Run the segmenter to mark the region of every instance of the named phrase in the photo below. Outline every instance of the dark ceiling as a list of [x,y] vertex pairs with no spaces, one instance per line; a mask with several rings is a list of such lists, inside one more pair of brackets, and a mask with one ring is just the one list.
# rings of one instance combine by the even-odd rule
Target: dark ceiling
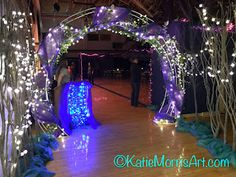
[[211,8],[214,13],[219,9],[218,2],[222,2],[225,6],[231,2],[235,2],[236,0],[40,0],[41,11],[41,15],[42,19],[47,18],[64,18],[69,16],[78,11],[86,9],[90,7],[99,6],[109,6],[113,5],[117,6],[126,7],[147,15],[155,21],[160,24],[162,24],[167,21],[170,21],[175,19],[186,18],[190,19],[194,21],[198,21],[198,16],[196,12],[196,8],[200,3],[204,3],[206,6]]
[[189,18],[192,14],[192,9],[199,4],[199,0],[41,0],[41,10],[42,18],[61,18],[69,16],[78,11],[86,9],[90,7],[99,6],[109,6],[113,5],[117,6],[126,7],[147,15],[160,24],[168,20],[172,20],[178,18]]

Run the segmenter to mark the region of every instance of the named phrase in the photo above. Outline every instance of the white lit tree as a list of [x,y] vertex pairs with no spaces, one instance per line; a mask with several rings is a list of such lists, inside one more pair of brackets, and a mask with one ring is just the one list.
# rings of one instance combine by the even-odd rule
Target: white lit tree
[[199,16],[201,20],[202,26],[202,33],[204,45],[201,51],[200,61],[204,69],[204,83],[207,93],[207,106],[209,113],[212,131],[215,138],[216,137],[223,133],[224,143],[227,143],[227,137],[231,132],[227,132],[229,127],[232,128],[232,146],[234,151],[236,150],[236,102],[235,83],[234,72],[236,52],[235,21],[236,23],[236,2],[229,1],[228,3],[219,3],[219,9],[217,13],[213,16],[209,15],[208,10],[204,5],[200,4],[198,10]]
[[34,54],[33,47],[34,43],[31,34],[31,26],[29,20],[31,19],[25,1],[14,1],[16,0],[5,1],[1,0],[0,9],[1,7],[0,16],[0,82],[0,147],[0,176],[15,176],[19,158],[29,153],[29,149],[25,146],[30,139],[29,127],[32,123],[30,120],[30,112],[29,107],[33,93],[32,91],[34,86],[33,78],[34,70]]

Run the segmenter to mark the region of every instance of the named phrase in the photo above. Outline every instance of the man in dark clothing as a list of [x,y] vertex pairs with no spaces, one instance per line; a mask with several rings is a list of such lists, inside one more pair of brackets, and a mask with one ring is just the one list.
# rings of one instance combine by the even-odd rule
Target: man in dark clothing
[[131,69],[130,67],[131,75],[131,84],[132,88],[131,101],[131,106],[133,106],[137,107],[138,105],[139,92],[140,88],[141,74],[141,70],[138,64],[138,60],[137,58],[133,58],[132,60],[131,58]]
[[70,80],[75,81],[77,80],[77,71],[78,73],[77,68],[77,64],[74,62],[72,62],[71,67],[71,73],[72,79]]
[[94,68],[90,62],[88,64],[88,79],[91,84],[94,85]]

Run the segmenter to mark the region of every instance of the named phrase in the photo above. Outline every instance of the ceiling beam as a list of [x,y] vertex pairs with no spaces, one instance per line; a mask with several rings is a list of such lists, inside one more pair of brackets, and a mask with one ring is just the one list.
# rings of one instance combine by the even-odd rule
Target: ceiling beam
[[59,13],[61,14],[49,13],[41,13],[41,17],[45,19],[46,18],[51,18],[49,19],[58,18],[66,18],[70,16],[71,16],[71,14],[67,14],[63,13],[65,14]]
[[93,3],[82,2],[74,0],[73,0],[72,2],[75,4],[84,5],[89,5],[87,6],[96,5]]

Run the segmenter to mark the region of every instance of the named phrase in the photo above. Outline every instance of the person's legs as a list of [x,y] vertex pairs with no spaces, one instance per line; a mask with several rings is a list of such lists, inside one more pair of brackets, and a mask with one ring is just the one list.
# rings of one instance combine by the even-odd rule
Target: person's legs
[[138,106],[139,92],[140,87],[140,83],[135,83],[134,86],[135,90],[134,88],[134,101],[133,102],[134,106]]
[[75,72],[73,72],[73,81],[76,81],[77,75],[77,73]]
[[94,84],[94,74],[91,74],[91,82],[93,86]]
[[131,106],[134,106],[134,102],[135,90],[135,83],[131,83],[132,90],[131,93]]
[[89,74],[88,76],[88,80],[91,84],[91,75]]

